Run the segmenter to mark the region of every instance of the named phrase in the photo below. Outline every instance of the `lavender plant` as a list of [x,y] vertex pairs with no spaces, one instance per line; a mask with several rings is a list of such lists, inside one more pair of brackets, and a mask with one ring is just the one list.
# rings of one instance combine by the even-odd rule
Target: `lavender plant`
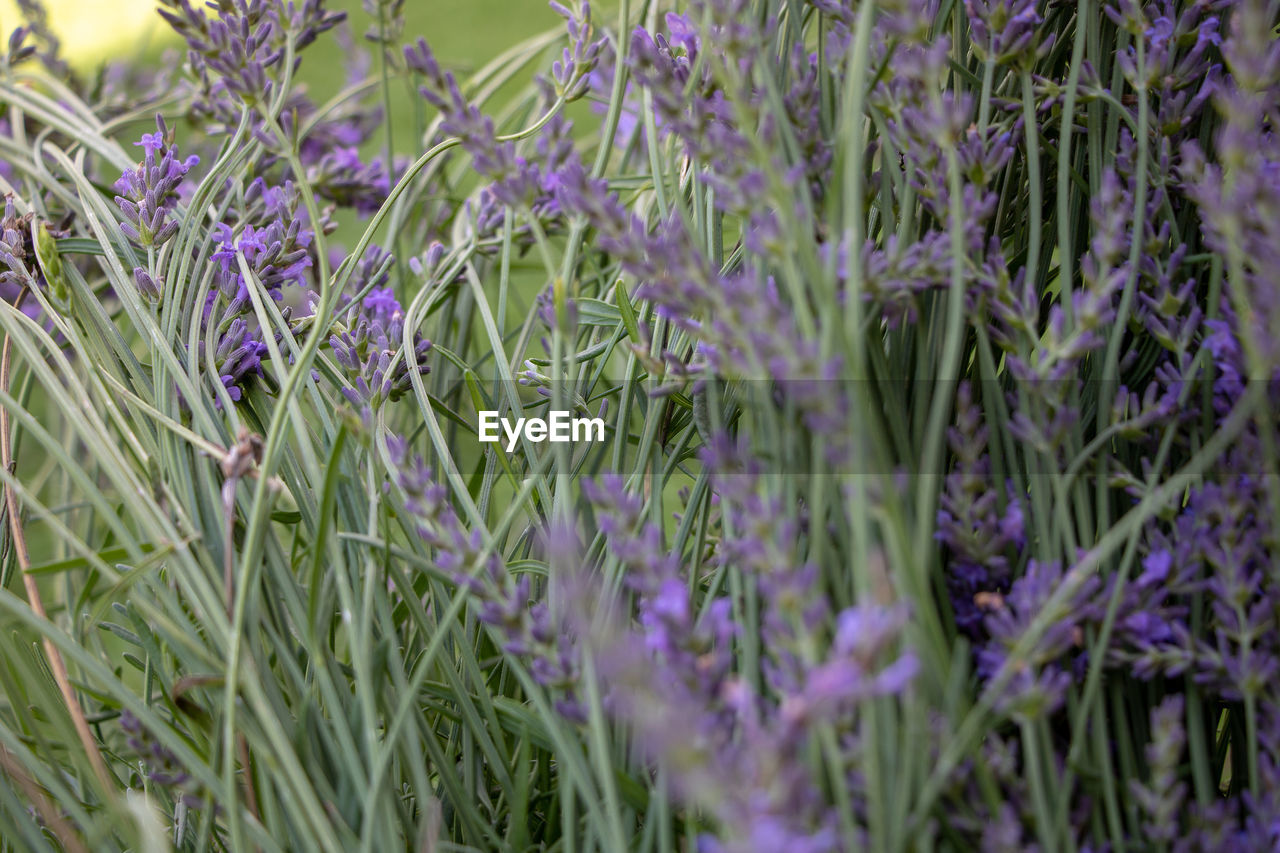
[[[180,83],[138,61],[87,72],[67,62],[41,5],[27,0],[0,62],[0,478],[5,499],[0,584],[0,849],[729,851],[958,850],[1268,850],[1280,848],[1280,350],[1280,298],[1273,279],[1280,213],[1280,10],[1261,0],[965,0],[702,0],[551,3],[561,22],[476,69],[454,68],[405,3],[368,1],[349,17],[320,0],[162,0],[158,13],[182,48]],[[307,88],[307,69],[343,56],[348,78],[337,92]],[[586,422],[585,436],[559,442],[529,425],[562,414]]]

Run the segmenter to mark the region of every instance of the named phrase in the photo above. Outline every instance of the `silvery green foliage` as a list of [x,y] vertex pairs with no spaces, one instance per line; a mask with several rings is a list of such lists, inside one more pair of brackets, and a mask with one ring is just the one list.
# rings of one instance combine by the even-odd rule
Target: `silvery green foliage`
[[[159,13],[186,53],[180,82],[142,61],[73,72],[39,4],[27,0],[0,64],[0,325],[10,366],[0,389],[14,463],[0,472],[15,505],[0,563],[0,849],[353,850],[1256,850],[1280,845],[1280,559],[1280,354],[1280,233],[1280,61],[1274,5],[1254,0],[1032,2],[1028,0],[690,0],[680,3],[551,3],[555,28],[468,74],[410,3],[366,1],[358,22],[316,0],[162,0]],[[605,439],[553,443],[530,428],[481,442],[480,412],[505,424],[601,418]],[[309,68],[341,60],[348,77],[340,93],[305,87]]]

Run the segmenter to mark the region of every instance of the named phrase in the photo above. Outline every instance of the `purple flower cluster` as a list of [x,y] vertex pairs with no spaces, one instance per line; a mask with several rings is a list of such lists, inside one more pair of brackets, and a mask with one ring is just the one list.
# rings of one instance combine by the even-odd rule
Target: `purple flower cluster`
[[992,487],[990,454],[987,449],[988,432],[981,420],[983,411],[973,402],[971,386],[965,383],[958,390],[956,422],[949,430],[948,441],[955,460],[953,470],[947,475],[937,519],[935,536],[949,551],[946,581],[957,628],[972,639],[984,636],[984,619],[989,606],[1000,602],[1012,579],[1010,556],[1018,554],[1025,548],[1026,540],[1022,502],[1008,483],[1003,490]]
[[148,783],[164,791],[176,801],[181,801],[188,809],[198,808],[202,800],[194,793],[194,787],[190,774],[185,770],[172,751],[156,740],[132,712],[126,710],[121,712],[119,720],[121,728],[125,734],[127,745],[137,756]]
[[561,59],[553,64],[551,77],[556,95],[566,101],[576,100],[586,94],[592,73],[600,57],[604,43],[604,38],[593,38],[595,34],[591,19],[591,8],[589,0],[583,0],[575,6],[570,7],[552,0],[551,7],[566,20],[569,46],[564,49]]
[[1038,27],[1043,21],[1037,10],[1037,3],[1033,0],[965,0],[965,8],[968,15],[975,51],[980,58],[998,63],[1021,63],[1048,52],[1054,40],[1052,33],[1041,41],[1036,40]]
[[[479,173],[495,182],[479,196],[476,232],[495,230],[504,206],[529,207],[542,216],[559,212],[584,217],[596,230],[596,240],[621,257],[625,268],[642,281],[641,297],[654,299],[662,315],[702,335],[706,355],[715,363],[731,364],[752,374],[817,379],[829,377],[835,368],[818,360],[813,346],[796,334],[779,338],[775,318],[788,310],[772,280],[747,267],[724,275],[714,269],[691,241],[682,224],[672,220],[651,231],[647,224],[626,214],[605,183],[593,178],[565,142],[531,160],[517,154],[514,144],[497,140],[492,123],[463,97],[452,74],[442,72],[424,41],[405,52],[408,64],[427,78],[422,94],[444,114],[443,132],[461,139]],[[693,155],[707,158],[706,180],[717,188],[717,207],[729,213],[748,215],[752,246],[777,245],[778,227],[774,216],[758,202],[764,173],[740,171],[751,162],[747,137],[735,128],[736,118],[728,113],[724,94],[707,81],[710,93],[688,102],[673,93],[682,90],[699,39],[688,17],[667,16],[672,38],[655,41],[642,31],[634,33],[630,73],[656,98],[657,119],[664,133],[676,133]],[[808,157],[796,168],[780,164],[779,172],[799,175],[816,188],[830,163],[829,149],[818,138],[813,88],[817,72],[809,62],[788,98],[798,137],[807,140]],[[832,420],[844,404],[824,396],[814,419]],[[583,31],[570,15],[571,36],[581,41]],[[543,138],[563,138],[569,128],[561,125]],[[704,112],[685,116],[685,102]],[[715,316],[715,326],[701,324],[697,318]],[[769,138],[781,131],[765,126]]]
[[[1126,33],[1104,80],[1086,59],[1068,81],[1056,28],[1071,21],[1060,7],[1017,0],[966,1],[943,38],[930,28],[938,3],[880,3],[865,58],[855,53],[857,4],[820,0],[828,61],[780,20],[734,0],[700,0],[651,29],[606,37],[592,23],[589,5],[553,7],[567,21],[568,46],[540,85],[544,119],[530,140],[504,137],[421,39],[401,54],[440,119],[438,140],[456,137],[483,183],[454,208],[431,214],[427,236],[470,241],[481,275],[506,228],[521,251],[581,225],[589,263],[636,284],[627,294],[651,310],[634,345],[638,363],[666,382],[656,394],[701,393],[708,378],[769,380],[771,417],[793,416],[839,471],[855,457],[839,334],[823,337],[828,304],[848,308],[856,280],[872,354],[916,375],[912,395],[956,393],[937,504],[929,506],[942,601],[908,600],[887,580],[851,600],[817,539],[834,551],[845,509],[818,511],[773,480],[747,442],[698,430],[710,490],[704,550],[692,554],[617,474],[583,485],[598,544],[584,547],[572,522],[537,519],[528,545],[563,579],[518,570],[467,523],[404,440],[387,441],[405,519],[441,575],[466,592],[494,644],[552,698],[569,723],[589,725],[584,687],[601,687],[605,715],[627,733],[645,770],[656,766],[682,805],[711,821],[706,849],[837,849],[860,840],[866,821],[864,716],[917,698],[919,626],[934,618],[971,650],[972,690],[988,697],[996,723],[939,786],[945,804],[972,803],[948,818],[948,829],[973,846],[1022,850],[1052,837],[1036,802],[1035,776],[1064,777],[1065,832],[1082,849],[1106,791],[1078,779],[1078,687],[1100,672],[1114,713],[1145,722],[1129,751],[1103,743],[1092,758],[1122,765],[1134,806],[1112,836],[1143,835],[1178,846],[1267,840],[1266,823],[1234,816],[1262,809],[1276,767],[1265,728],[1280,712],[1269,686],[1280,666],[1273,573],[1275,488],[1249,464],[1276,454],[1275,424],[1259,415],[1175,506],[1142,521],[1126,557],[1096,561],[1090,546],[1226,423],[1253,383],[1278,376],[1276,290],[1267,278],[1275,251],[1277,51],[1263,4],[1227,4],[1124,1],[1106,8],[1106,33]],[[281,28],[310,26],[246,5],[217,26],[185,23],[210,104],[229,92],[258,111],[279,94],[308,179],[321,197],[368,214],[386,197],[394,165],[358,157],[379,116],[372,110],[317,116],[305,94],[272,90]],[[256,208],[218,228],[215,329],[219,372],[235,399],[266,353],[245,301],[245,267],[273,297],[310,275],[312,230],[291,198],[288,166],[277,158],[270,183],[245,190]],[[431,343],[418,335],[411,360],[398,350],[406,329],[384,254],[373,248],[355,265],[328,344],[351,386],[342,392],[366,414],[410,391],[410,365],[425,374]],[[559,108],[578,97],[608,98],[624,74],[615,157],[642,170],[671,153],[673,173],[653,175],[652,206],[634,204],[633,184],[590,168]],[[1236,730],[1222,802],[1188,796],[1188,719],[1227,714]],[[855,60],[868,62],[865,115],[844,118],[874,131],[849,163],[837,163],[839,121],[829,94]],[[962,299],[960,385],[929,380],[947,299]],[[931,712],[919,749],[941,757],[954,722]],[[549,289],[530,308],[563,334],[580,330],[578,305],[559,323]],[[863,168],[861,199],[832,191],[836,169]],[[398,6],[377,5],[379,50],[399,28]],[[914,451],[932,430],[912,417],[899,440]],[[825,268],[834,270],[833,293],[794,287]],[[1150,684],[1151,702],[1117,698],[1124,680]],[[712,251],[706,235],[731,228],[733,253]],[[217,37],[238,45],[216,61],[200,51]],[[554,380],[531,365],[524,378],[543,392]],[[1081,186],[1090,193],[1061,209],[1053,197]],[[1078,214],[1078,226],[1053,235],[1054,216]],[[853,244],[842,207],[863,218]],[[1075,150],[1055,175],[1052,161],[1067,143]],[[1187,411],[1193,393],[1210,402],[1207,412]],[[1105,152],[1089,134],[1108,133]]]
[[295,66],[301,59],[297,54],[322,33],[334,27],[345,18],[345,14],[325,11],[323,0],[306,0],[300,4],[290,3],[286,6],[267,0],[222,0],[208,5],[214,16],[185,0],[163,0],[160,14],[187,43],[190,70],[201,81],[202,95],[196,111],[232,123],[238,118],[238,104],[262,107],[274,92],[273,70],[286,55],[285,43],[291,40]]
[[[1198,684],[1229,701],[1242,701],[1246,696],[1264,698],[1267,708],[1280,697],[1269,697],[1269,685],[1280,668],[1280,639],[1274,615],[1278,601],[1273,582],[1273,538],[1270,525],[1277,507],[1267,476],[1257,473],[1256,460],[1263,456],[1264,435],[1250,428],[1219,463],[1212,476],[1189,493],[1185,506],[1166,529],[1156,526],[1148,532],[1148,552],[1139,577],[1125,588],[1112,656],[1146,679],[1189,675]],[[1223,323],[1214,323],[1212,347],[1219,361],[1214,398],[1221,415],[1244,394],[1244,358],[1238,345]],[[1192,622],[1202,620],[1205,627],[1196,631]]]
[[10,68],[34,56],[38,48],[33,44],[26,43],[32,31],[27,27],[19,27],[11,32],[7,45],[7,50],[5,62]]
[[[265,121],[265,114],[274,114],[272,102],[279,101],[278,123],[286,138],[298,136],[299,161],[317,195],[367,217],[377,209],[390,191],[392,165],[377,157],[365,163],[358,150],[382,121],[381,110],[348,98],[319,116],[319,108],[299,85],[278,92],[291,70],[282,68],[285,55],[293,55],[293,71],[301,60],[301,52],[323,34],[341,25],[347,14],[326,10],[323,0],[284,5],[264,0],[237,0],[209,6],[216,16],[183,0],[169,0],[159,12],[187,43],[189,71],[197,78],[199,93],[192,108],[213,132],[231,133],[239,124],[242,109],[249,111],[251,134],[274,152],[286,144]],[[345,40],[354,84],[359,84],[367,71],[367,54],[351,44],[344,28],[338,34]],[[270,164],[282,172],[279,181],[295,178],[282,158]],[[386,24],[395,29],[395,10],[388,10]]]
[[635,608],[631,619],[625,609],[594,635],[601,675],[609,686],[608,708],[633,728],[648,755],[670,773],[680,797],[715,814],[726,834],[706,841],[711,850],[824,850],[838,847],[836,804],[827,801],[801,760],[819,728],[834,728],[846,758],[853,764],[859,751],[855,723],[858,706],[875,699],[908,691],[919,666],[913,654],[900,648],[906,613],[901,607],[857,606],[831,614],[814,565],[802,562],[796,552],[797,528],[788,525],[779,505],[763,495],[760,475],[751,459],[728,441],[717,444],[706,460],[716,473],[723,543],[715,559],[757,588],[763,609],[759,635],[761,666],[760,676],[734,671],[734,645],[746,641],[729,597],[704,594],[706,578],[689,574],[687,558],[664,544],[661,528],[644,518],[643,506],[615,474],[585,485],[611,558],[618,560]]
[[[425,39],[419,39],[415,45],[406,48],[404,54],[407,66],[425,79],[419,90],[429,103],[440,111],[443,119],[439,129],[444,135],[458,138],[471,157],[474,170],[492,181],[489,192],[495,204],[519,209],[532,207],[548,186],[548,178],[539,164],[518,154],[514,141],[499,141],[492,120],[483,114],[463,96],[453,73],[441,69]],[[499,215],[502,208],[493,208]]]
[[[997,708],[1017,720],[1035,720],[1051,715],[1062,707],[1068,687],[1083,673],[1088,658],[1082,653],[1085,643],[1084,626],[1098,621],[1100,609],[1095,600],[1099,585],[1095,577],[1071,586],[1071,596],[1055,603],[1055,594],[1068,583],[1059,564],[1039,564],[1031,559],[1021,575],[1011,585],[1007,594],[989,593],[981,604],[986,613],[982,627],[988,638],[977,651],[977,669],[980,677],[990,679],[1007,671],[1012,674],[1000,696]],[[1015,658],[1010,655],[1014,648],[1029,632],[1032,620],[1045,620],[1049,626],[1037,639],[1029,651]]]
[[[1278,187],[1274,184],[1277,50],[1263,3],[1127,3],[1108,9],[1110,19],[1136,42],[1116,56],[1118,72],[1131,90],[1129,119],[1149,122],[1153,135],[1143,140],[1120,128],[1113,167],[1100,172],[1071,306],[1045,303],[1042,289],[1014,277],[977,306],[991,311],[990,338],[1003,349],[1014,391],[983,385],[980,410],[969,387],[962,387],[950,443],[954,467],[947,476],[936,523],[956,627],[973,639],[979,679],[1003,678],[997,708],[1023,723],[1066,715],[1065,698],[1090,668],[1102,667],[1105,680],[1137,679],[1153,691],[1143,777],[1128,784],[1141,818],[1141,836],[1176,849],[1273,849],[1274,722],[1280,699],[1271,687],[1280,662],[1275,575],[1276,474],[1265,466],[1280,435],[1270,414],[1253,419],[1175,505],[1143,526],[1131,569],[1082,576],[1073,566],[1089,543],[1044,542],[1053,510],[1034,491],[1053,470],[1099,470],[1122,512],[1149,494],[1169,455],[1194,456],[1197,429],[1221,430],[1256,382],[1275,392],[1273,284],[1267,276]],[[1017,459],[1008,446],[988,446],[988,423],[997,394],[1010,413],[1007,429],[1021,451],[1046,454],[1056,462],[1016,483],[993,478]],[[1188,761],[1192,737],[1226,743],[1225,731],[1192,731],[1188,721],[1207,718],[1237,726],[1224,774],[1206,777]],[[1115,379],[1101,373],[1114,323],[1127,321]],[[1191,263],[1198,217],[1203,243],[1222,264],[1221,277]],[[1095,420],[1109,429],[1094,442],[1102,459],[1082,457],[1078,434]],[[1220,120],[1212,137],[1204,128],[1214,105]],[[1081,85],[1093,98],[1101,91],[1096,81]],[[1110,387],[1115,400],[1094,398]]]
[[262,178],[254,180],[246,190],[245,199],[249,206],[260,200],[263,214],[262,224],[256,226],[250,221],[243,221],[235,226],[219,222],[215,229],[217,245],[210,258],[220,269],[219,286],[223,291],[238,298],[243,296],[249,283],[239,262],[241,257],[255,279],[269,293],[278,298],[280,289],[287,284],[302,285],[305,272],[313,265],[309,251],[314,234],[312,228],[304,222],[305,213],[299,211],[299,200],[295,189],[289,181],[280,186],[268,186]]
[[1222,51],[1229,76],[1224,84],[1214,87],[1214,104],[1224,119],[1216,138],[1217,162],[1207,162],[1198,142],[1191,141],[1182,146],[1182,168],[1188,192],[1200,209],[1207,244],[1226,258],[1228,269],[1227,291],[1244,323],[1241,342],[1248,356],[1247,375],[1257,380],[1269,376],[1280,363],[1275,341],[1280,327],[1280,294],[1270,274],[1276,257],[1277,204],[1280,200],[1280,146],[1270,124],[1277,108],[1276,91],[1280,81],[1280,47],[1269,35],[1268,19],[1261,3],[1242,3],[1234,16]]
[[[411,454],[406,441],[391,435],[386,446],[395,470],[393,481],[401,496],[411,529],[431,552],[438,570],[471,596],[479,619],[490,628],[503,653],[524,666],[535,682],[551,691],[556,709],[568,719],[579,723],[586,718],[577,693],[580,665],[578,644],[573,633],[557,622],[541,590],[535,590],[530,574],[511,571],[500,554],[485,549],[479,530],[469,531],[450,503],[447,488],[435,482],[433,474],[420,457]],[[557,531],[553,538],[563,550],[565,538],[573,536],[572,531]]]
[[[798,46],[788,55],[786,67],[793,79],[784,96],[784,113],[778,116],[766,108],[761,91],[750,76],[754,68],[773,61],[762,49],[771,33],[741,27],[743,12],[734,2],[697,3],[687,15],[667,14],[668,34],[652,34],[640,27],[632,33],[628,64],[630,76],[652,100],[655,123],[662,137],[674,137],[701,171],[702,178],[713,188],[716,208],[743,219],[747,247],[757,254],[777,245],[783,236],[777,213],[759,200],[779,192],[777,181],[806,188],[814,202],[822,197],[831,163],[830,144],[822,130],[817,57]],[[795,139],[796,150],[791,159],[774,156],[766,168],[759,165],[759,150],[777,151],[783,138]],[[702,36],[696,23],[705,14],[710,22],[709,37],[718,50],[701,52]],[[806,200],[784,196],[775,201],[805,217]]]
[[[237,224],[219,223],[215,229],[216,244],[209,258],[216,272],[214,289],[210,291],[201,316],[203,337],[213,349],[213,366],[232,401],[239,401],[252,379],[263,376],[262,362],[270,350],[263,339],[249,288],[254,288],[276,300],[282,300],[286,286],[301,288],[313,263],[310,250],[314,232],[298,212],[299,200],[295,188],[288,182],[281,186],[270,186],[260,177],[244,190],[245,214]],[[196,355],[203,360],[205,352]]]
[[[346,330],[332,336],[330,343],[335,359],[352,377],[355,388],[342,390],[354,406],[375,409],[385,400],[395,401],[410,390],[410,366],[406,358],[393,362],[404,336],[404,314],[392,288],[384,286],[388,278],[383,252],[373,246],[352,280],[367,292],[360,301],[353,300],[340,315],[346,318]],[[424,375],[431,370],[425,359],[433,345],[419,334],[415,334],[414,358],[417,372]]]
[[138,145],[144,149],[144,158],[135,169],[126,171],[114,185],[116,191],[115,202],[126,218],[120,229],[130,238],[144,247],[160,247],[178,231],[178,223],[170,218],[178,199],[178,191],[189,170],[199,163],[199,157],[193,154],[184,160],[179,158],[173,132],[167,128],[162,116],[156,115],[156,133],[143,135]]
[[[136,143],[142,158],[112,185],[120,220],[104,233],[72,186],[101,186],[106,139],[85,146],[74,185],[40,167],[41,145],[62,147],[85,101],[114,128],[156,81],[114,70],[86,85],[63,67],[43,13],[23,0],[26,23],[10,39],[0,86],[17,104],[0,123],[4,151],[33,147],[0,164],[8,195],[0,225],[0,297],[56,306],[68,354],[112,348],[106,376],[207,448],[225,420],[271,424],[254,504],[228,500],[212,526],[193,501],[190,546],[172,559],[240,558],[253,582],[312,584],[327,558],[373,550],[362,614],[330,630],[323,718],[351,680],[422,654],[421,624],[400,633],[404,611],[430,614],[435,673],[465,663],[466,684],[412,682],[392,725],[362,717],[387,697],[360,687],[362,739],[334,767],[359,769],[370,746],[407,793],[370,815],[344,778],[307,802],[341,829],[334,843],[378,844],[385,815],[415,826],[421,845],[606,848],[688,842],[708,851],[913,849],[935,839],[958,850],[1280,849],[1280,135],[1280,6],[1260,0],[1111,0],[1098,8],[1029,0],[689,0],[609,30],[585,0],[549,4],[565,25],[561,42],[505,120],[407,29],[402,0],[368,0],[364,50],[321,0],[162,0],[161,15],[184,40],[191,87],[170,99],[204,156],[224,145],[216,177],[199,184],[163,117]],[[480,443],[473,416],[539,412],[549,399],[612,417],[602,444]],[[324,587],[234,612],[247,656],[264,641],[312,652],[295,604],[330,607]],[[119,721],[141,777],[193,806],[191,776],[128,712]],[[409,162],[369,91],[400,82],[418,86],[433,120]],[[302,53],[329,31],[350,61],[344,93],[327,104],[295,81]],[[225,847],[290,818],[272,800],[248,825],[235,802]],[[286,739],[251,736],[235,760],[266,773]],[[214,396],[208,411],[156,380],[176,367]],[[297,505],[241,526],[238,511],[287,491]],[[376,215],[350,257],[327,236]],[[254,677],[294,676],[294,664],[263,655]],[[401,738],[422,736],[430,755],[409,769]],[[24,382],[48,378],[19,335]],[[198,480],[150,470],[156,495]],[[584,134],[571,123],[595,112],[608,129]],[[427,427],[434,471],[410,444]],[[54,354],[63,373],[95,364]],[[265,705],[227,701],[250,721]],[[113,432],[136,415],[112,409]],[[352,643],[355,624],[379,635]]]

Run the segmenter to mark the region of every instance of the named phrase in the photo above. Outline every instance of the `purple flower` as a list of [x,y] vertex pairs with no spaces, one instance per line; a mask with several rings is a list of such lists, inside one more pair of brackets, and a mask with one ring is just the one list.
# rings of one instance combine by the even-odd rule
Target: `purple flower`
[[308,177],[318,195],[344,207],[353,208],[360,216],[369,216],[376,212],[381,206],[390,191],[390,177],[385,163],[378,157],[366,164],[361,161],[356,148],[352,147],[338,147],[325,151],[307,170]]
[[1237,4],[1221,51],[1231,77],[1214,87],[1214,103],[1222,117],[1214,139],[1215,150],[1207,155],[1196,141],[1182,144],[1180,170],[1187,193],[1199,206],[1204,242],[1227,261],[1226,294],[1244,322],[1237,329],[1250,359],[1244,374],[1260,380],[1268,377],[1280,363],[1276,342],[1280,331],[1280,294],[1271,274],[1280,258],[1277,247],[1277,213],[1280,196],[1280,143],[1273,132],[1274,92],[1280,77],[1280,46],[1270,36],[1270,16],[1261,3],[1249,2]]
[[583,0],[573,7],[551,0],[550,7],[565,19],[571,46],[565,48],[561,58],[555,62],[552,68],[552,79],[556,94],[566,101],[576,100],[586,94],[590,83],[590,77],[599,59],[605,41],[604,37],[594,38],[595,33],[591,20],[591,9],[589,0]]
[[825,707],[839,708],[853,702],[881,696],[902,694],[908,689],[920,666],[912,653],[906,653],[887,665],[877,668],[878,659],[899,635],[905,619],[905,612],[875,607],[846,609],[837,616],[837,629],[829,659],[809,669],[800,692],[787,700],[783,710],[796,721],[823,713]]
[[278,186],[269,186],[263,179],[257,178],[246,191],[246,198],[251,203],[261,198],[264,208],[265,224],[254,225],[251,221],[235,227],[221,222],[215,228],[218,244],[210,259],[220,266],[220,286],[231,299],[244,293],[247,286],[238,259],[241,254],[263,288],[278,299],[281,288],[287,284],[302,284],[306,272],[312,265],[310,250],[314,232],[303,218],[296,192],[290,181]]
[[[9,48],[9,62],[11,66],[30,55],[35,55],[53,76],[64,80],[70,77],[70,68],[61,56],[61,42],[49,22],[49,16],[43,3],[38,0],[17,0],[16,4],[25,24],[12,33]],[[22,46],[27,37],[32,38],[33,44]]]
[[[309,0],[285,5],[267,0],[227,0],[206,6],[216,14],[212,15],[187,0],[162,0],[161,15],[187,44],[189,69],[199,82],[200,95],[193,107],[196,114],[209,118],[215,127],[229,132],[237,126],[243,106],[259,117],[276,90],[275,76],[286,53],[286,43],[292,41],[295,71],[303,50],[322,33],[340,24],[346,13],[326,11],[323,0]],[[257,122],[254,133],[271,145],[272,141]]]
[[241,401],[243,393],[242,389],[247,388],[250,381],[262,375],[262,360],[268,353],[268,348],[260,338],[256,329],[241,317],[224,315],[224,322],[218,325],[214,354],[214,366],[218,379],[227,391],[232,401]]
[[946,475],[937,516],[935,538],[947,548],[946,580],[957,627],[971,638],[981,637],[985,615],[984,602],[994,601],[1008,589],[1011,578],[1009,556],[1019,554],[1026,545],[1021,497],[1013,493],[1011,485],[994,482],[991,476],[991,463],[982,409],[974,402],[971,384],[961,383],[957,395],[955,424],[948,432],[948,444],[956,459],[955,469]]
[[[758,638],[764,678],[760,688],[734,671],[733,643],[750,641],[733,620],[730,599],[703,597],[701,579],[690,576],[685,557],[665,543],[661,528],[646,519],[642,504],[619,476],[610,475],[584,485],[611,560],[618,560],[633,603],[593,620],[592,648],[607,695],[606,710],[627,724],[646,755],[666,770],[678,796],[692,806],[704,808],[716,819],[716,835],[702,839],[704,848],[723,850],[781,849],[824,850],[837,846],[835,809],[817,786],[802,759],[817,723],[848,732],[860,704],[874,697],[899,695],[908,689],[919,665],[911,651],[900,651],[906,610],[873,605],[848,608],[832,618],[815,570],[794,552],[799,532],[766,489],[757,464],[732,443],[720,441],[708,455],[721,510],[720,527],[725,537],[718,558],[760,591],[762,629]],[[854,762],[857,747],[842,742]]]
[[126,236],[145,247],[161,245],[177,233],[178,223],[170,219],[178,198],[178,189],[189,170],[199,162],[199,157],[194,155],[180,161],[176,147],[173,142],[174,134],[167,128],[161,115],[156,114],[157,132],[145,135],[136,145],[144,148],[144,158],[137,168],[124,172],[114,185],[116,191],[115,202],[126,218],[120,227]]
[[[1001,677],[1005,686],[998,696],[997,708],[1019,719],[1031,719],[1052,714],[1062,706],[1076,667],[1083,663],[1084,625],[1098,618],[1097,592],[1100,585],[1096,576],[1067,579],[1059,564],[1043,564],[1031,559],[1022,576],[1013,581],[1006,596],[995,595],[984,601],[985,617],[983,627],[990,640],[976,648],[977,672],[985,680]],[[1071,583],[1070,595],[1051,610],[1047,609],[1064,583]],[[1014,648],[1026,645],[1026,636],[1035,630],[1034,637],[1021,655],[1013,657]]]
[[163,292],[163,287],[162,283],[158,281],[144,268],[138,267],[133,270],[133,275],[134,281],[141,293],[149,299],[153,301],[159,301]]
[[[342,390],[356,407],[368,406],[375,411],[384,400],[396,400],[412,389],[408,358],[395,359],[401,348],[404,336],[404,315],[392,288],[369,289],[359,304],[351,303],[344,309],[346,330],[332,336],[330,342],[335,360],[346,370],[355,388]],[[377,247],[372,247],[351,280],[360,290],[376,269],[382,271],[377,280],[386,280],[384,257],[389,260]],[[426,360],[432,344],[415,332],[414,359],[417,373],[424,375],[431,370]]]
[[964,0],[972,32],[972,43],[979,58],[999,63],[1027,63],[1048,52],[1054,40],[1054,34],[1050,33],[1040,44],[1036,42],[1037,30],[1043,19],[1038,14],[1035,0]]
[[190,809],[198,808],[201,801],[195,792],[195,785],[189,773],[182,765],[176,755],[153,736],[142,724],[132,712],[125,710],[120,713],[119,721],[129,749],[135,754],[148,782],[176,802],[180,801]]
[[[434,482],[432,473],[418,456],[412,456],[405,440],[389,435],[387,445],[405,510],[411,515],[410,524],[423,543],[434,551],[438,568],[472,596],[478,617],[490,630],[505,654],[527,667],[534,681],[552,691],[558,711],[569,720],[580,724],[586,717],[576,693],[580,664],[573,620],[547,607],[545,590],[535,590],[529,574],[515,575],[497,552],[484,556],[480,531],[468,532],[449,501],[446,489]],[[539,541],[561,573],[576,574],[576,555],[580,550],[575,531],[562,527],[544,532]],[[571,580],[560,594],[580,608],[583,603]]]

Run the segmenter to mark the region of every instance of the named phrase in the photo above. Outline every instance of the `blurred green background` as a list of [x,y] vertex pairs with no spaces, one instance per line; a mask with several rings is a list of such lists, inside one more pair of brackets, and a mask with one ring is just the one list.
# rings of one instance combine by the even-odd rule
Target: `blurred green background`
[[[425,35],[444,63],[473,68],[523,39],[556,24],[559,19],[543,0],[405,0],[406,41]],[[178,43],[156,12],[155,0],[43,0],[54,29],[62,40],[65,57],[83,70],[113,56],[159,54],[164,48]],[[313,60],[321,50],[309,52],[306,75],[322,86],[342,80],[342,63],[322,63]],[[327,7],[346,10],[353,33],[359,37],[367,28],[371,19],[358,0],[331,0]],[[14,0],[0,0],[0,30],[6,35],[21,22]],[[194,6],[203,6],[204,0],[192,0]]]

